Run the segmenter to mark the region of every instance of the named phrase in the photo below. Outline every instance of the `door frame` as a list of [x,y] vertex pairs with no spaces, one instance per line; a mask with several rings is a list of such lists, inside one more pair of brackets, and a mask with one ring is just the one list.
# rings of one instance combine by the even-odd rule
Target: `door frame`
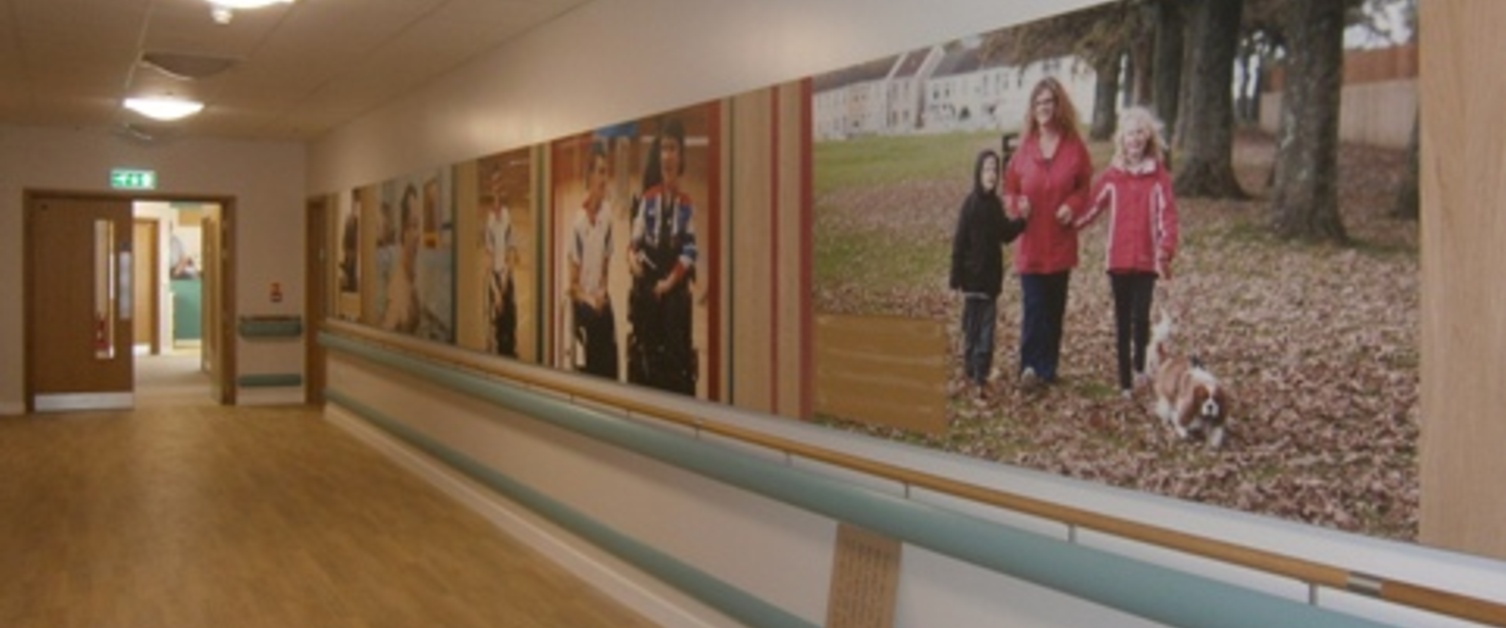
[[[221,307],[216,313],[219,318],[216,326],[222,340],[216,358],[219,363],[213,377],[221,392],[218,401],[223,405],[235,404],[236,360],[235,341],[236,247],[235,197],[198,194],[177,194],[155,191],[109,192],[25,188],[23,192],[21,269],[23,285],[23,303],[30,303],[33,299],[35,284],[31,260],[33,243],[25,234],[30,233],[32,213],[37,204],[50,199],[66,199],[138,202],[191,202],[219,204],[225,246],[221,250],[219,293]],[[22,359],[23,395],[26,413],[35,413],[35,386],[32,363],[34,326],[40,322],[33,320],[29,306],[21,308],[23,336]]]
[[305,404],[322,405],[324,401],[324,388],[326,384],[326,353],[317,339],[325,318],[331,309],[329,286],[333,285],[330,249],[333,217],[336,213],[338,197],[333,195],[310,196],[306,201],[306,227],[304,323],[305,329]]
[[[147,299],[137,300],[146,310],[146,319],[149,325],[151,345],[149,351],[150,355],[160,355],[162,351],[161,288],[162,278],[160,273],[161,261],[160,241],[162,226],[161,221],[153,219],[144,219],[133,215],[133,236],[135,227],[145,225],[150,230],[152,243],[149,255],[143,255],[139,241],[132,244],[135,257],[135,265],[145,264],[149,269],[146,287],[150,294]],[[135,277],[135,285],[139,285],[140,277]]]

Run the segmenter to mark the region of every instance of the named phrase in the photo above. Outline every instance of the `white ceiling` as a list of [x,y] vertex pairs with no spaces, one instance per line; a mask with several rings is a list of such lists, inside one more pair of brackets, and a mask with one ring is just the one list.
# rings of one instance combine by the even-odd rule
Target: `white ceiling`
[[[0,0],[0,123],[38,126],[126,129],[145,136],[207,136],[242,139],[310,140],[589,0],[298,0],[293,4],[236,12],[229,25],[216,24],[205,0]],[[208,104],[200,115],[173,123],[154,122],[120,108],[122,98],[166,93],[192,97]],[[227,71],[194,81],[174,78],[138,61],[147,52],[228,58],[236,62]]]

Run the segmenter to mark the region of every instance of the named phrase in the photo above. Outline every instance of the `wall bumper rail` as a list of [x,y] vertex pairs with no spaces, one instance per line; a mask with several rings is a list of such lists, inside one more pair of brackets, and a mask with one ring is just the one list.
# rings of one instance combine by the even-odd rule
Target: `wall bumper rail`
[[[658,429],[460,369],[389,350],[378,345],[322,332],[318,340],[328,348],[383,365],[463,394],[482,399],[544,422],[839,521],[850,523],[953,558],[1154,621],[1177,626],[1239,627],[1298,626],[1313,627],[1384,626],[1377,622],[1064,541],[883,492],[801,468],[787,466],[682,433]],[[425,450],[433,448],[442,460],[459,455],[404,427],[391,433]],[[460,468],[489,484],[487,468]],[[331,390],[328,398],[344,405],[354,399]],[[667,582],[701,598],[697,592],[676,579],[666,578]],[[792,625],[759,621],[738,617],[754,625]],[[717,600],[700,598],[714,607]]]
[[274,339],[289,339],[301,336],[303,332],[303,324],[301,316],[295,315],[246,315],[238,317],[237,324],[237,333],[243,338]]

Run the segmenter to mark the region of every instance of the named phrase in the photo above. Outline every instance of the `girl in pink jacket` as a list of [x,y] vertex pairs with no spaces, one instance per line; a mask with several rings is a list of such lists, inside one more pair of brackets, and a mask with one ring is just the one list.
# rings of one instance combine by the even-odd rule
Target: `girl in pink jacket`
[[1115,155],[1094,186],[1087,211],[1073,223],[1079,229],[1086,227],[1107,209],[1110,216],[1110,229],[1107,246],[1107,270],[1114,299],[1119,383],[1122,397],[1129,398],[1134,384],[1143,380],[1150,329],[1150,311],[1157,278],[1171,279],[1170,266],[1176,251],[1178,236],[1178,215],[1170,177],[1163,162],[1166,154],[1161,122],[1147,109],[1135,106],[1122,112],[1115,138]]

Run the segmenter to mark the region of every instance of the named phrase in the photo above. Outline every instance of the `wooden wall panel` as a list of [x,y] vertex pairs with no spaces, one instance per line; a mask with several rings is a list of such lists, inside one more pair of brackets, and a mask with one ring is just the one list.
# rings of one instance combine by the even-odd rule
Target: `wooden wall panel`
[[810,178],[811,174],[810,98],[809,81],[801,80],[778,87],[778,201],[779,217],[777,228],[778,250],[771,253],[775,261],[778,317],[780,324],[776,339],[777,369],[776,412],[782,416],[811,418],[812,361],[810,355],[812,339],[811,267],[812,263]]
[[803,80],[773,88],[746,93],[732,98],[730,119],[731,191],[730,233],[724,233],[724,245],[733,252],[729,274],[731,281],[728,327],[732,351],[729,361],[732,405],[793,418],[809,418],[810,356],[809,268],[810,260],[808,204],[810,143],[807,125],[809,95]]
[[[540,222],[543,218],[542,207],[538,201],[540,197],[539,180],[534,174],[543,146],[535,146],[524,155],[531,165],[529,169],[530,179],[524,187],[528,198],[518,200],[519,207],[513,208],[514,239],[518,250],[518,261],[513,271],[514,296],[518,309],[516,330],[518,359],[527,363],[537,364],[542,363],[540,334],[545,333],[544,318],[546,317],[541,288],[550,277],[540,265],[545,256],[541,252],[549,250],[542,238],[546,231]],[[481,247],[483,240],[478,239],[472,246]],[[481,230],[473,232],[480,238]]]
[[1506,197],[1506,117],[1501,114],[1506,84],[1486,60],[1506,58],[1506,3],[1483,0],[1426,0],[1420,3],[1422,62],[1422,226],[1422,346],[1421,541],[1426,544],[1506,559],[1506,537],[1499,528],[1506,519],[1506,493],[1499,488],[1499,478],[1506,477],[1506,420],[1501,413],[1506,404],[1506,282],[1506,213],[1501,206]]
[[377,297],[376,285],[380,280],[377,270],[377,252],[386,221],[380,199],[380,186],[375,184],[358,187],[355,193],[361,202],[360,228],[362,233],[360,260],[361,269],[360,322],[374,327],[378,325],[379,321],[376,315]]
[[776,319],[770,296],[774,288],[771,253],[775,245],[771,228],[776,218],[771,180],[774,159],[772,138],[773,110],[770,90],[758,90],[733,97],[730,109],[731,195],[729,228],[721,236],[732,252],[729,261],[730,306],[726,310],[729,327],[730,371],[727,387],[731,404],[741,408],[774,413],[774,348],[776,344]]
[[815,383],[815,410],[825,415],[856,420],[939,436],[946,428],[947,340],[944,323],[935,320],[874,316],[823,314],[815,318],[815,333],[820,335],[812,378]]
[[460,347],[482,352],[486,351],[489,323],[485,320],[486,276],[487,261],[482,250],[484,224],[481,219],[477,161],[468,160],[455,165],[453,169],[454,218],[456,255],[455,262],[455,308],[456,342]]

